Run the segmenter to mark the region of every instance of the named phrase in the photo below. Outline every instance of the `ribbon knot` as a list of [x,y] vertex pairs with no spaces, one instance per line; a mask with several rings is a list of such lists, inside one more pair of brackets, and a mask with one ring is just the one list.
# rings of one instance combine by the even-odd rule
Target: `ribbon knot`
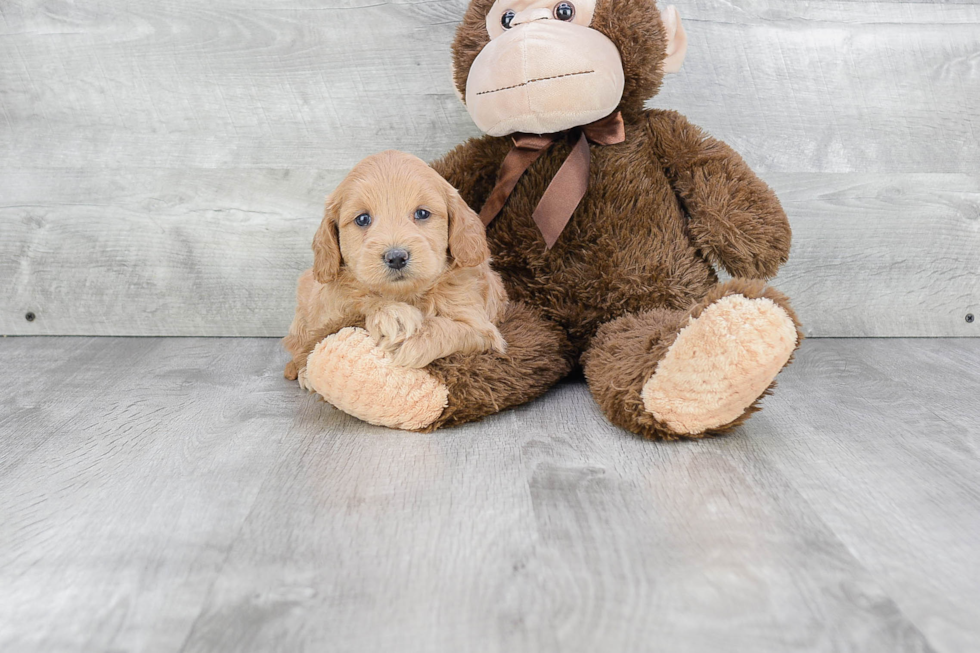
[[625,126],[621,113],[617,112],[591,124],[554,134],[536,135],[519,133],[513,136],[514,147],[505,158],[501,166],[496,185],[480,213],[480,218],[487,227],[500,213],[520,179],[533,163],[557,142],[565,138],[576,144],[549,185],[533,213],[533,219],[544,237],[548,249],[552,248],[587,192],[589,182],[591,158],[590,142],[602,145],[611,145],[625,142]]

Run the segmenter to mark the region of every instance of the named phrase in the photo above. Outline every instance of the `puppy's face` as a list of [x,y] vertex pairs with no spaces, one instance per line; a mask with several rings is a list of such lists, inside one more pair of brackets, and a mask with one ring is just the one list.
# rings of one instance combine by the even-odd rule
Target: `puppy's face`
[[429,284],[447,269],[449,219],[447,199],[438,181],[438,175],[428,167],[392,157],[372,160],[356,168],[349,185],[337,197],[339,239],[343,260],[357,280],[372,289],[382,290],[389,286],[406,286],[409,291],[416,286]]
[[325,217],[314,243],[316,258],[314,272],[321,284],[334,280],[344,265],[358,282],[376,292],[395,297],[415,294],[427,288],[452,265],[464,267],[478,265],[488,258],[482,223],[451,186],[420,159],[400,152],[385,152],[366,159],[356,166],[328,200]]

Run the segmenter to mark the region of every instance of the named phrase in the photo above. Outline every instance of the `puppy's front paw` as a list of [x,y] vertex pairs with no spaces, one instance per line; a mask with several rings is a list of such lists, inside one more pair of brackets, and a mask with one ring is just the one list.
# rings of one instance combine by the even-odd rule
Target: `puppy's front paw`
[[492,331],[487,334],[487,340],[492,350],[500,354],[506,354],[507,350],[507,344],[505,340],[497,327],[493,327]]
[[300,387],[304,390],[308,392],[313,392],[314,390],[310,384],[308,380],[307,369],[304,367],[298,371],[297,375],[297,379]]
[[418,334],[413,337],[405,340],[392,354],[392,362],[397,366],[420,369],[426,367],[433,361],[440,357],[439,352],[433,348],[431,341],[422,334]]
[[378,310],[367,321],[367,327],[370,334],[378,346],[384,350],[390,352],[397,350],[404,342],[414,336],[422,327],[424,320],[424,316],[420,310],[406,303],[392,303]]

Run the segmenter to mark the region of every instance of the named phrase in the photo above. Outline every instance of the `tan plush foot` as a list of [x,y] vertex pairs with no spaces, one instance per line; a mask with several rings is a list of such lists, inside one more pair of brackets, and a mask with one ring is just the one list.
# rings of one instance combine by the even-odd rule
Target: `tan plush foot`
[[793,319],[780,307],[767,298],[750,299],[738,294],[727,296],[707,307],[682,330],[641,391],[645,409],[679,435],[696,435],[731,423],[737,419],[761,396],[788,361],[797,344],[797,334]]
[[368,423],[395,429],[422,430],[439,419],[448,403],[448,388],[424,370],[394,366],[389,355],[377,347],[366,330],[355,328],[347,328],[327,338],[319,344],[307,360],[306,383],[333,406]]

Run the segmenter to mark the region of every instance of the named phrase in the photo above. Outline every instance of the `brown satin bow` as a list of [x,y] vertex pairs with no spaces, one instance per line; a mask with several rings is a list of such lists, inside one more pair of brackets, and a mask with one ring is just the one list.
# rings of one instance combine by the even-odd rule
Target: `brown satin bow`
[[497,183],[479,216],[486,227],[499,215],[521,177],[534,162],[555,143],[564,138],[576,141],[572,150],[548,187],[534,211],[533,218],[544,237],[548,250],[553,247],[576,209],[586,194],[588,187],[591,157],[589,142],[604,145],[611,145],[625,142],[625,126],[621,113],[617,112],[603,119],[565,132],[543,135],[517,134],[513,136],[515,146],[502,162]]

